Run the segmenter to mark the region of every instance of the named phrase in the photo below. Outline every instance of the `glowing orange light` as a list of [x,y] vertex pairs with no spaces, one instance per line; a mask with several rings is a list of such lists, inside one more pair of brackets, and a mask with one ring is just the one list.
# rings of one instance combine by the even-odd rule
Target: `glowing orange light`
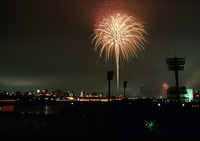
[[162,85],[163,89],[163,91],[165,91],[166,92],[169,87],[169,86],[165,81]]
[[14,105],[2,105],[4,106],[0,107],[0,111],[3,112],[14,112]]

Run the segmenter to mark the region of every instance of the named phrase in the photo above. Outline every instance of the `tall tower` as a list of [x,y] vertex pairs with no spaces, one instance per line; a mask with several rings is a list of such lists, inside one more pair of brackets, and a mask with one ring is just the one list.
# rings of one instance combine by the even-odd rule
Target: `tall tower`
[[168,66],[169,70],[174,71],[175,71],[176,88],[177,100],[178,104],[180,100],[179,93],[179,86],[178,75],[178,71],[180,71],[184,70],[184,66],[183,66],[185,63],[185,58],[179,58],[175,57],[173,58],[166,58],[166,62]]

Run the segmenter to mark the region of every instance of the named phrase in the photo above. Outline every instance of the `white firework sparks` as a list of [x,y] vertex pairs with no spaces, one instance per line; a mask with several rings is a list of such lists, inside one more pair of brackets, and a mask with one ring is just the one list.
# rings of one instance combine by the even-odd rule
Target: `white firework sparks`
[[94,37],[92,41],[93,43],[95,42],[94,48],[96,52],[99,47],[100,49],[100,58],[105,50],[106,57],[106,61],[109,60],[110,56],[114,55],[116,61],[117,75],[117,90],[119,87],[119,61],[122,57],[123,60],[129,61],[129,57],[134,57],[138,58],[138,53],[145,50],[144,45],[146,43],[147,43],[146,37],[147,33],[144,28],[144,27],[141,23],[136,21],[136,20],[133,16],[129,16],[125,14],[121,16],[119,13],[114,16],[108,16],[100,21],[97,27],[94,31]]

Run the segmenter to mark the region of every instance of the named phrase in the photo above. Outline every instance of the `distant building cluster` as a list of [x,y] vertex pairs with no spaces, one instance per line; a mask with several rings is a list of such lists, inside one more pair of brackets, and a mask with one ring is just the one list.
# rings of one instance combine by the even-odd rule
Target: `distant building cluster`
[[[78,92],[80,93],[75,93],[74,91],[64,90],[66,91],[56,90],[49,90],[41,88],[42,89],[38,89],[34,92],[23,92],[23,90],[21,90],[14,92],[9,93],[5,90],[7,89],[0,90],[0,101],[7,100],[27,101],[45,100],[58,101],[68,101],[75,100],[84,101],[84,98],[86,102],[88,99],[93,100],[105,99],[108,98],[108,94],[106,93],[99,93],[95,91],[91,93],[86,93],[82,91]],[[113,99],[121,99],[122,97],[122,95],[114,95],[110,98]]]
[[[51,90],[40,88],[33,92],[24,92],[23,90],[19,90],[15,92],[11,92],[11,93],[7,92],[6,89],[0,90],[0,102],[9,101],[41,101],[43,100],[48,101],[46,100],[53,101],[103,101],[107,102],[108,97],[108,93],[99,93],[95,91],[91,93],[87,93],[83,91],[78,92],[80,93],[75,93],[74,91],[64,90],[66,91],[56,90]],[[174,86],[168,87],[168,89],[166,89],[166,96],[159,96],[154,94],[154,89],[149,89],[144,87],[144,85],[140,85],[140,91],[139,96],[134,96],[130,97],[129,95],[128,99],[164,99],[168,101],[169,102],[176,102],[177,100],[177,96],[176,87]],[[199,102],[200,100],[200,92],[199,90],[193,91],[193,89],[188,89],[184,86],[180,86],[179,89],[179,94],[180,102]],[[117,95],[113,94],[110,98],[112,100],[120,100],[124,98],[122,94]]]

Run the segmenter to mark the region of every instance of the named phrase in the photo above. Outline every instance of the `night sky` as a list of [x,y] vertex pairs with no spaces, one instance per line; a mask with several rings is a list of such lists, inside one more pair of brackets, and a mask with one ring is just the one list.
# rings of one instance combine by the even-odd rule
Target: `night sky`
[[176,51],[176,56],[186,58],[185,70],[179,73],[179,79],[180,85],[184,85],[188,88],[196,89],[200,89],[200,85],[199,81],[200,77],[200,26],[199,10],[200,3],[196,1],[126,1],[122,2],[121,9],[131,15],[136,17],[144,23],[147,31],[150,44],[146,44],[146,50],[143,54],[145,59],[134,59],[133,62],[125,62],[120,65],[120,88],[118,92],[116,91],[116,66],[114,60],[106,63],[104,58],[99,58],[99,52],[95,52],[91,43],[95,20],[99,11],[101,11],[102,5],[106,2],[100,1],[44,1],[37,0],[28,1],[18,0],[12,1],[6,0],[0,4],[1,13],[0,52],[0,90],[5,89],[8,91],[16,91],[22,89],[25,91],[35,91],[40,88],[52,90],[58,89],[74,91],[78,93],[82,90],[85,92],[91,92],[95,91],[104,93],[107,92],[107,71],[112,70],[115,72],[111,87],[113,93],[122,93],[123,89],[123,81],[128,81],[127,88],[127,92],[130,96],[139,94],[141,84],[154,94],[165,95],[162,84],[165,82],[170,86],[175,86],[175,81],[174,72],[168,70],[165,60],[166,57],[174,57]]

